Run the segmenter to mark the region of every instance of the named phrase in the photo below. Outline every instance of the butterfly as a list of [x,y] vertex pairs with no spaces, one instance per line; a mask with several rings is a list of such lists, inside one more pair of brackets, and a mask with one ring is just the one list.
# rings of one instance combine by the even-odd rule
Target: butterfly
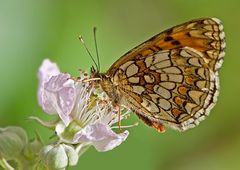
[[92,73],[93,77],[100,78],[99,83],[102,88],[111,100],[114,105],[123,106],[133,111],[144,122],[148,125],[154,128],[159,132],[165,132],[165,126],[181,131],[185,131],[196,126],[209,115],[209,113],[216,103],[219,92],[219,70],[222,64],[225,53],[225,34],[220,20],[216,18],[203,18],[189,21],[166,30],[154,36],[131,50],[118,59],[105,73],[101,73],[93,68]]

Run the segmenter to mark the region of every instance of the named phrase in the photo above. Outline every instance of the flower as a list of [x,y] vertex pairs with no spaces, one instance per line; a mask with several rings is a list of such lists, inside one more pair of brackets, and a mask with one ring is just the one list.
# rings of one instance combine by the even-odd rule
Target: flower
[[65,144],[57,144],[55,145],[48,145],[42,148],[41,152],[40,153],[41,162],[40,163],[38,166],[43,166],[48,169],[64,169],[68,167],[69,166],[73,166],[77,164],[78,160],[78,154],[73,147]]
[[29,140],[26,131],[20,127],[14,126],[9,126],[4,128],[0,128],[0,169],[7,169],[11,170],[16,169],[35,169],[37,168],[33,168],[38,161],[38,154],[41,149],[43,145],[39,137],[40,136],[35,137],[33,140]]
[[28,139],[27,135],[25,130],[19,127],[15,126],[9,126],[5,128],[0,128],[0,159],[3,158],[4,158],[7,160],[15,160],[19,159],[22,155],[22,152],[25,146],[27,145]]
[[[60,140],[66,143],[84,145],[92,145],[99,151],[107,151],[112,149],[119,145],[124,141],[125,141],[129,133],[127,130],[118,134],[112,130],[112,126],[119,121],[117,112],[118,112],[107,98],[104,92],[94,87],[90,81],[87,82],[82,80],[89,78],[83,71],[80,75],[79,79],[73,79],[69,74],[60,72],[56,64],[47,59],[43,61],[43,62],[39,70],[38,76],[39,80],[38,99],[39,104],[46,113],[51,114],[56,114],[60,117],[61,121],[56,124],[55,130]],[[123,109],[120,119],[122,119],[129,114],[129,111]]]

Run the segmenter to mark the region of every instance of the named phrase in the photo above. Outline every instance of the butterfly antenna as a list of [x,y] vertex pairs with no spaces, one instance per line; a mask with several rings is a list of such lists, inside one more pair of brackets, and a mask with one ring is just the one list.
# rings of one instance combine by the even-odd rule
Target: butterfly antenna
[[99,73],[100,71],[100,60],[99,56],[97,43],[96,32],[97,28],[95,27],[94,26],[93,31],[94,37],[95,47],[97,58],[97,62],[98,68],[97,69]]
[[82,36],[79,36],[79,39],[80,41],[83,45],[87,52],[91,58],[96,68],[98,69],[98,66],[92,55],[86,45],[84,41]]

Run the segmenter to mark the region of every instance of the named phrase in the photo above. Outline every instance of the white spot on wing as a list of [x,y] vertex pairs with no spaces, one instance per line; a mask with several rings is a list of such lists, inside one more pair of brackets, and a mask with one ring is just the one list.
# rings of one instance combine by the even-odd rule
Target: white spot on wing
[[153,61],[153,56],[148,56],[145,60],[146,67],[150,67],[152,65]]
[[129,61],[120,66],[120,67],[124,72],[130,64],[134,63],[134,61]]
[[143,98],[143,102],[140,104],[145,108],[150,112],[153,113],[159,112],[159,109],[156,104],[151,101],[147,100],[148,99]]
[[163,68],[165,68],[171,66],[171,64],[170,60],[166,60],[161,62],[156,63],[149,68],[152,70],[157,70]]
[[155,80],[153,75],[144,75],[144,78],[147,83],[153,83]]
[[183,80],[183,75],[182,75],[168,74],[169,80],[169,81],[176,82],[180,82],[180,84]]
[[180,74],[181,72],[179,68],[175,67],[170,67],[163,69],[163,72],[167,73]]
[[190,58],[188,61],[191,65],[199,67],[203,66],[200,64],[200,63],[198,58],[194,57]]
[[138,77],[132,77],[128,78],[128,81],[131,83],[139,83],[139,79],[141,78]]
[[137,73],[139,68],[134,64],[132,64],[128,66],[126,72],[127,77],[129,77],[136,74]]
[[169,99],[171,96],[170,92],[166,89],[158,85],[155,85],[154,87],[154,91],[161,96],[166,99]]
[[159,85],[165,88],[166,89],[167,89],[171,90],[175,88],[175,83],[171,82],[160,82],[160,84]]
[[158,105],[165,110],[169,110],[171,107],[170,101],[169,103],[166,99],[159,99],[159,101]]
[[167,51],[160,51],[162,52],[158,52],[157,54],[154,54],[154,63],[162,62],[162,61],[170,59],[169,58],[169,52]]
[[145,88],[141,86],[132,86],[133,90],[133,92],[137,93],[138,94],[142,94],[143,91],[144,93],[145,89]]

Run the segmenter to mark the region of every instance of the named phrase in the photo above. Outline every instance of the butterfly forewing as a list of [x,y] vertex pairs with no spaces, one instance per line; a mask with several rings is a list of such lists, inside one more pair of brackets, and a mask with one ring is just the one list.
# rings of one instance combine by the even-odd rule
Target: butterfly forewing
[[142,56],[147,56],[156,52],[163,50],[178,48],[185,47],[191,47],[200,52],[204,53],[206,58],[211,59],[216,62],[211,64],[213,65],[224,57],[225,39],[225,35],[223,30],[223,26],[220,20],[216,18],[206,18],[204,19],[198,19],[190,21],[180,25],[176,26],[156,35],[138,46],[131,50],[125,54],[114,63],[108,71],[107,74],[111,76],[118,68],[120,63],[126,63],[127,61],[136,59]]
[[225,45],[223,27],[219,20],[214,18],[208,18],[206,19],[193,20],[180,25],[176,26],[157,35],[130,51],[115,62],[105,75],[107,79],[101,83],[103,88],[114,102],[132,109],[144,122],[160,131],[164,130],[162,125],[167,125],[175,129],[182,131],[194,127],[208,115],[210,110],[215,104],[217,99],[219,86],[218,77],[218,70],[221,66],[224,55],[224,51]]

